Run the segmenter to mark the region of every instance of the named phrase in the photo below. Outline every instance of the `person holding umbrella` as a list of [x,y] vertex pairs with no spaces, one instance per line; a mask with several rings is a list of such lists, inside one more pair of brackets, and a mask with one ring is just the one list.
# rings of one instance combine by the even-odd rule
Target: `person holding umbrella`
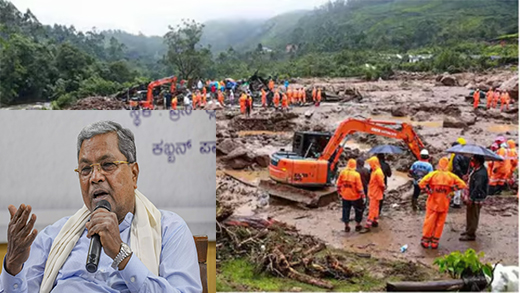
[[496,161],[503,161],[504,159],[490,150],[484,147],[470,144],[464,145],[457,145],[447,150],[446,152],[473,156],[470,162],[470,169],[469,176],[467,175],[463,176],[464,181],[469,179],[469,190],[463,194],[463,201],[466,205],[466,229],[461,235],[460,241],[474,241],[476,238],[476,232],[478,225],[481,207],[488,194],[489,182],[488,173],[484,164],[485,160]]

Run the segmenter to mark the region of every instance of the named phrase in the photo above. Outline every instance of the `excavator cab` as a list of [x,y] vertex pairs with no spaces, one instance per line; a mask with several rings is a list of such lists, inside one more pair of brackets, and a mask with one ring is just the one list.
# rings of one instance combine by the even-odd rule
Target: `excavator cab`
[[295,132],[293,139],[293,152],[302,157],[307,158],[307,157],[318,158],[323,151],[327,145],[329,141],[333,134],[329,132]]

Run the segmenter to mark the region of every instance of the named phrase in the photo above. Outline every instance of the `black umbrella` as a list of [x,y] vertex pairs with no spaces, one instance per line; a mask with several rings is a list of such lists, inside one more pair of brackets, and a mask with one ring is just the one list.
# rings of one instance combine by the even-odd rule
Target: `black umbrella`
[[390,145],[378,145],[369,150],[368,154],[369,153],[374,154],[399,154],[403,153],[403,150],[400,148],[396,146]]
[[484,160],[493,161],[503,161],[504,159],[500,156],[494,153],[490,150],[484,147],[476,145],[469,144],[461,145],[459,144],[448,149],[448,150],[445,151],[449,153],[461,154],[467,156],[479,155],[484,157],[486,159]]

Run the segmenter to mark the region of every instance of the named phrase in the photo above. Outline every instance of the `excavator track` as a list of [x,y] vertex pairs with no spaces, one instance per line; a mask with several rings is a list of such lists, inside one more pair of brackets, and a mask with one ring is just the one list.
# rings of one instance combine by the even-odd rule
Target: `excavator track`
[[261,180],[258,187],[260,188],[268,193],[272,196],[303,204],[308,207],[313,208],[321,206],[324,206],[337,199],[337,192],[335,187],[327,187],[317,190],[308,190],[280,183],[273,180]]

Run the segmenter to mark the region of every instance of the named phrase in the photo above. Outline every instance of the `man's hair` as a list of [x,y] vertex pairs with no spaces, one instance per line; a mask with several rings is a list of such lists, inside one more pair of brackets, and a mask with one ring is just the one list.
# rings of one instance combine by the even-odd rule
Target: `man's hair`
[[118,146],[119,150],[126,158],[129,163],[136,162],[136,149],[135,145],[134,136],[132,132],[128,129],[123,128],[120,124],[112,121],[99,121],[86,126],[82,130],[78,135],[77,146],[77,155],[79,159],[80,148],[84,140],[87,140],[97,135],[113,132],[117,133],[118,139]]

